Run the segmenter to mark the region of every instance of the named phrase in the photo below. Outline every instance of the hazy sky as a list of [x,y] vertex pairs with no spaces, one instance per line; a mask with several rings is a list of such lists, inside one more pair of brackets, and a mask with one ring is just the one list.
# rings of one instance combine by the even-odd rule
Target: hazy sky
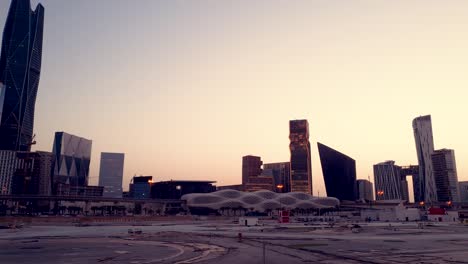
[[[468,106],[468,28],[468,1],[344,1],[285,1],[267,0],[263,1],[117,0],[81,0],[77,1],[41,0],[46,10],[42,73],[36,105],[35,130],[38,150],[51,150],[54,131],[63,131],[93,139],[91,183],[97,183],[100,151],[126,153],[124,189],[134,174],[153,175],[156,180],[181,179],[202,179],[215,180],[220,184],[235,184],[241,181],[241,156],[249,154],[260,155],[264,162],[289,161],[288,120],[293,119],[309,119],[314,188],[314,194],[325,194],[316,141],[321,142],[356,159],[358,178],[372,177],[372,164],[391,159],[401,165],[416,164],[417,160],[411,122],[415,116],[432,114],[435,148],[455,148],[459,180],[468,180]],[[3,29],[10,0],[0,0],[0,25]]]

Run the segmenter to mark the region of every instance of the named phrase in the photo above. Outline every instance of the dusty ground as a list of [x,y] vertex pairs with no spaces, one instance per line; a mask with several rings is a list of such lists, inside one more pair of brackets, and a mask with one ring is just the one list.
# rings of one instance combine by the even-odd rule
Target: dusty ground
[[[468,263],[468,227],[461,225],[432,225],[419,229],[416,223],[393,223],[391,227],[386,223],[361,224],[362,228],[357,234],[344,224],[331,227],[323,225],[305,226],[301,224],[279,225],[273,222],[259,227],[241,227],[227,221],[221,222],[204,222],[199,221],[191,223],[159,223],[149,226],[88,226],[84,227],[62,226],[36,226],[13,230],[0,230],[0,263],[131,263],[135,264],[152,263],[339,263]],[[142,234],[129,234],[128,229],[142,230]],[[242,241],[238,239],[238,233],[242,233]]]

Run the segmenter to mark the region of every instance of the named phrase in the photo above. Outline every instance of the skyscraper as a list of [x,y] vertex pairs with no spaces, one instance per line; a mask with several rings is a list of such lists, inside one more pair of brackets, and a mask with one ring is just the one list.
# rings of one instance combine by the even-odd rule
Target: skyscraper
[[44,18],[44,7],[39,3],[35,10],[31,10],[31,5],[29,0],[12,0],[8,14],[3,34],[1,54],[0,57],[0,150],[29,151],[33,140],[33,132],[35,105],[36,98],[40,76],[41,68],[42,47]]
[[101,155],[100,169],[99,176],[99,186],[104,186],[104,190],[103,197],[122,198],[122,187],[124,164],[124,153],[104,153],[104,151]]
[[373,196],[373,191],[372,184],[370,181],[363,179],[359,179],[355,181],[357,186],[356,189],[357,193],[356,195],[357,199],[362,200],[368,201],[372,201],[374,199]]
[[242,185],[245,187],[248,182],[250,177],[254,177],[258,176],[262,173],[262,169],[261,167],[263,163],[260,157],[256,156],[249,155],[242,157]]
[[289,123],[290,132],[289,136],[290,140],[290,151],[291,155],[290,159],[291,171],[291,192],[304,192],[312,195],[313,191],[312,181],[311,158],[311,152],[309,138],[309,126],[307,120],[291,120]]
[[356,169],[355,160],[327,146],[317,142],[319,153],[326,190],[328,197],[334,197],[340,200],[345,200],[352,201],[356,200]]
[[54,159],[53,153],[39,151],[37,152],[17,152],[18,166],[14,174],[12,184],[12,194],[21,195],[50,195],[52,188],[51,174],[53,161]]
[[412,124],[413,126],[415,140],[418,159],[419,169],[419,182],[421,195],[423,196],[425,202],[435,202],[438,200],[437,196],[435,180],[433,172],[433,168],[431,158],[431,156],[434,151],[433,133],[432,130],[431,115],[423,116],[414,119]]
[[450,149],[442,149],[440,150],[435,150],[432,156],[432,163],[433,167],[437,193],[438,201],[441,202],[460,202],[460,192],[458,182],[457,170],[456,166],[454,150]]
[[264,171],[270,171],[274,178],[275,191],[283,193],[290,192],[290,162],[278,162],[276,163],[272,163],[264,164],[263,167]]
[[0,195],[7,195],[11,194],[12,188],[12,184],[13,176],[18,166],[19,162],[17,156],[17,152],[10,150],[0,150]]
[[88,185],[89,170],[91,155],[92,141],[87,139],[63,132],[56,132],[53,145],[54,163],[53,178],[52,176],[54,193],[56,193],[60,185],[84,186]]
[[401,183],[400,167],[396,165],[394,161],[388,161],[380,163],[373,165],[374,172],[375,190],[376,200],[403,200],[404,196]]

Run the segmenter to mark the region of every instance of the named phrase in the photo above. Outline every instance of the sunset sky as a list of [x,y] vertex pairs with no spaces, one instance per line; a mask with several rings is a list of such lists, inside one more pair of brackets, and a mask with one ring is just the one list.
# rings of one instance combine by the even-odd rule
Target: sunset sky
[[[400,165],[418,164],[411,122],[414,117],[432,114],[435,148],[455,148],[459,180],[468,180],[468,14],[468,1],[372,1],[323,1],[249,0],[232,1],[148,0],[82,0],[76,1],[42,0],[45,10],[44,42],[42,70],[36,107],[35,129],[37,144],[34,149],[51,151],[54,131],[64,131],[93,140],[93,147],[90,182],[97,185],[100,152],[122,152],[126,153],[124,188],[128,189],[128,183],[133,175],[152,175],[157,181],[170,179],[215,180],[221,185],[241,183],[241,157],[249,154],[261,156],[264,163],[289,160],[288,123],[290,119],[308,119],[312,152],[314,194],[324,196],[325,191],[316,142],[320,142],[356,159],[358,178],[373,179],[372,164],[393,159]],[[0,0],[0,31],[3,27],[10,1]]]

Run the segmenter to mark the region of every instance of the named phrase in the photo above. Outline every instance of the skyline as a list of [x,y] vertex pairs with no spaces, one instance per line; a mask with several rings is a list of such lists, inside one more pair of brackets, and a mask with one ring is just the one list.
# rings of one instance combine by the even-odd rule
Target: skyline
[[[253,23],[261,2],[255,3],[252,11],[244,16],[242,3],[216,4],[217,11],[224,11],[214,17],[205,17],[208,2],[202,2],[200,6],[181,1],[168,4],[149,2],[134,6],[122,1],[112,1],[114,14],[102,12],[106,2],[59,3],[45,0],[40,2],[46,7],[42,73],[36,108],[35,130],[38,150],[51,151],[54,132],[62,131],[93,140],[90,183],[97,184],[100,152],[122,152],[126,154],[124,190],[133,175],[152,175],[156,181],[173,179],[216,180],[220,185],[241,183],[242,155],[259,155],[265,163],[289,161],[288,121],[295,119],[308,119],[310,128],[310,141],[313,146],[319,141],[341,151],[356,160],[357,179],[373,178],[372,165],[387,160],[394,160],[400,165],[418,164],[411,122],[417,116],[432,114],[435,149],[450,148],[455,150],[460,182],[468,179],[468,169],[464,162],[468,158],[467,125],[460,122],[468,111],[464,105],[467,64],[468,53],[465,49],[468,39],[459,37],[468,27],[468,19],[463,17],[462,8],[453,6],[435,10],[436,4],[408,7],[408,13],[400,14],[401,24],[389,23],[400,9],[384,9],[389,3],[383,3],[379,10],[364,9],[359,18],[342,12],[359,6],[339,6],[304,2],[293,7],[277,2],[267,6],[273,11],[283,10],[281,24],[274,15],[262,14],[263,23]],[[318,151],[312,146],[312,169],[314,193],[325,193]],[[153,11],[157,11],[159,22],[175,23],[170,26],[178,35],[161,28],[142,27]],[[332,18],[306,13],[308,4],[325,10]],[[122,25],[127,35],[119,35],[119,42],[107,47],[98,44],[109,44]],[[9,1],[0,2],[0,21],[4,24]],[[460,16],[431,18],[427,11],[450,14],[459,12]],[[156,50],[145,38],[164,41]],[[143,34],[147,29],[152,29],[160,38]],[[373,28],[372,20],[377,18],[383,28]],[[361,32],[369,39],[354,38],[352,34]],[[130,32],[132,27],[142,26],[141,32]],[[418,35],[416,28],[424,28],[423,21],[428,28]],[[288,21],[293,15],[304,24]],[[316,33],[317,37],[306,38],[304,33]],[[320,22],[327,30],[322,31],[314,22]],[[380,11],[386,13],[381,17],[370,11]],[[270,27],[269,22],[279,28],[279,33]],[[244,25],[244,19],[253,24],[248,28]],[[333,21],[341,15],[343,24]],[[75,22],[87,14],[87,21]],[[391,35],[384,38],[377,30]],[[84,38],[91,47],[81,45]],[[131,49],[144,46],[143,52]],[[226,27],[233,36],[224,35]],[[127,61],[115,67],[122,58]],[[220,24],[205,28],[215,21]],[[395,47],[385,46],[387,40]],[[235,36],[251,37],[239,40]],[[77,13],[62,12],[72,9]],[[408,20],[418,24],[407,25]],[[350,32],[340,32],[345,27]],[[195,33],[203,33],[199,39]],[[406,39],[397,39],[402,34]]]

